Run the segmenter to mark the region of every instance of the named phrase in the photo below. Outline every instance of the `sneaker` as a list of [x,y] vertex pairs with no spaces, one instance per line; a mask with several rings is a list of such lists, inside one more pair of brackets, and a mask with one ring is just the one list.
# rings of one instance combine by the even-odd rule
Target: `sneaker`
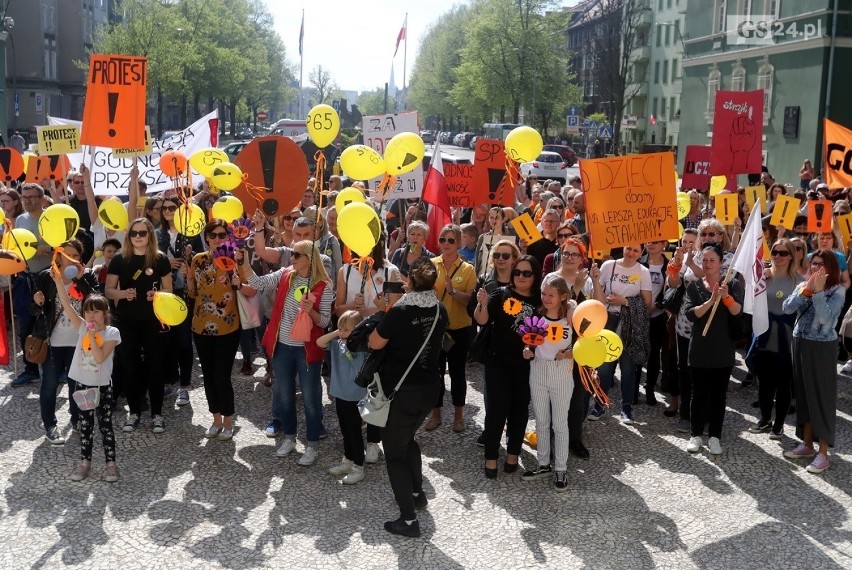
[[481,447],[485,447],[485,434],[484,429],[479,436],[476,441],[476,444]]
[[784,435],[784,429],[782,428],[778,431],[772,430],[769,436],[770,441],[771,440],[775,440],[777,441],[782,439]]
[[400,517],[399,519],[392,521],[385,522],[384,527],[387,532],[398,535],[409,537],[419,537],[421,533],[419,525],[419,521],[415,520],[410,523],[408,523]]
[[700,436],[695,436],[690,439],[688,443],[686,448],[689,453],[696,453],[700,451],[703,441]]
[[34,373],[24,371],[11,381],[11,386],[16,387],[24,386],[24,385],[35,382],[39,380],[39,375]]
[[309,466],[314,464],[317,459],[319,454],[317,449],[314,447],[306,447],[305,451],[299,460],[298,459],[298,464],[302,466]]
[[326,426],[322,426],[320,430],[319,437],[320,440],[325,439],[328,437],[328,433],[326,428],[324,427]]
[[49,443],[53,445],[62,445],[67,441],[61,434],[57,426],[54,426],[46,431],[46,438]]
[[567,472],[563,471],[557,471],[555,481],[555,487],[558,492],[562,492],[567,491],[568,487],[567,478]]
[[816,455],[816,452],[812,446],[808,446],[801,442],[796,448],[784,452],[784,457],[792,459],[810,458]]
[[291,439],[287,438],[278,449],[275,454],[279,457],[283,457],[288,455],[295,449],[296,445],[295,439]]
[[546,477],[553,473],[553,469],[549,464],[544,466],[539,466],[534,470],[528,470],[524,472],[521,476],[522,480],[526,481],[530,481]]
[[165,423],[163,417],[160,415],[154,415],[152,421],[152,429],[153,433],[158,434],[165,432]]
[[217,440],[222,441],[229,441],[233,439],[234,432],[234,428],[233,427],[229,428],[223,428],[221,432],[218,435]]
[[364,470],[364,466],[352,465],[352,471],[346,475],[342,478],[342,482],[347,485],[353,485],[358,483],[362,481],[365,477]]
[[377,463],[379,458],[379,448],[378,444],[374,443],[367,443],[364,460],[366,463],[373,464]]
[[205,433],[204,437],[208,439],[213,439],[218,437],[219,433],[223,430],[222,426],[211,425]]
[[826,470],[829,466],[829,461],[827,456],[819,452],[814,459],[806,468],[807,471],[814,474],[819,474]]
[[267,425],[265,432],[266,436],[272,438],[276,437],[280,432],[280,427],[279,423],[275,420],[271,420]]
[[174,384],[166,384],[164,387],[164,400],[176,395],[178,390]]
[[691,421],[687,419],[680,419],[676,425],[676,431],[683,433],[691,433]]
[[128,433],[134,431],[140,422],[140,417],[138,414],[130,413],[127,418],[123,426],[123,431]]
[[340,462],[337,466],[331,467],[327,472],[336,477],[340,477],[348,474],[352,471],[353,465],[352,461],[348,459],[344,458]]
[[104,474],[104,480],[109,483],[113,483],[118,481],[119,475],[118,469],[115,461],[107,463]]
[[620,415],[621,422],[626,425],[634,425],[634,420],[632,412],[632,406],[624,406],[622,411]]
[[712,455],[720,455],[724,452],[720,442],[719,438],[715,437],[710,437],[708,441],[708,446],[709,450]]
[[421,492],[414,495],[414,505],[416,509],[422,509],[427,507],[428,503],[428,499],[425,494],[425,492]]
[[71,480],[77,482],[81,481],[86,478],[89,474],[91,469],[91,461],[81,460],[77,467],[70,477]]
[[184,388],[178,389],[178,395],[176,401],[176,406],[183,406],[189,404],[189,396],[188,389]]
[[756,434],[769,432],[771,429],[771,425],[769,421],[760,420],[756,425],[748,428],[748,432]]
[[596,402],[594,406],[591,410],[587,418],[590,421],[597,421],[606,415],[606,408],[597,403]]
[[852,360],[848,360],[841,368],[841,374],[847,375],[848,376],[852,376]]

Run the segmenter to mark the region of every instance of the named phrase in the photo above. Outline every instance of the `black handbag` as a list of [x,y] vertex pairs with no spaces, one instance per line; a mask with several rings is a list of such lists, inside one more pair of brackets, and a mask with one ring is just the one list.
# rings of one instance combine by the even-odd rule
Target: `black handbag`
[[662,304],[662,308],[674,314],[678,314],[682,305],[685,292],[685,286],[682,284],[675,288],[668,288],[663,295]]
[[486,324],[480,328],[475,337],[469,350],[469,358],[474,361],[485,365],[488,355],[488,350],[492,333],[492,324]]

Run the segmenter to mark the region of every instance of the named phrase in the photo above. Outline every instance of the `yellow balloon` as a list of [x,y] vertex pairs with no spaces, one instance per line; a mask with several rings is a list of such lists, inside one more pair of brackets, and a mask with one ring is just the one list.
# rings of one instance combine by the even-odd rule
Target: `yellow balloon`
[[118,200],[113,199],[109,199],[102,202],[98,210],[98,218],[106,229],[114,231],[121,231],[126,229],[129,222],[128,212],[122,203]]
[[671,243],[677,243],[683,236],[684,232],[684,228],[682,223],[678,221],[678,238],[676,239],[669,239],[670,244]]
[[243,215],[244,209],[241,201],[236,196],[222,196],[212,205],[211,212],[212,217],[221,219],[228,223],[232,222]]
[[220,190],[231,191],[238,187],[243,182],[243,174],[240,168],[236,165],[230,162],[225,162],[217,165],[212,169],[210,176],[208,176],[210,183]]
[[614,362],[618,360],[623,351],[623,343],[619,336],[614,332],[604,328],[597,337],[597,344],[603,345],[606,355],[605,362]]
[[153,307],[156,317],[163,323],[169,326],[176,326],[182,323],[188,316],[187,306],[183,299],[176,295],[167,292],[157,291],[153,297]]
[[354,145],[345,149],[340,156],[340,165],[344,173],[351,178],[358,180],[368,180],[382,175],[386,170],[386,165],[384,160],[380,154],[374,149],[365,145]]
[[691,204],[690,197],[687,193],[683,192],[677,192],[676,196],[677,200],[677,207],[678,219],[681,219],[688,215],[691,209]]
[[36,236],[29,230],[22,228],[17,228],[4,232],[2,240],[2,249],[10,251],[27,261],[36,254],[38,243]]
[[573,352],[574,359],[579,365],[588,366],[592,368],[597,368],[604,363],[607,355],[605,346],[594,338],[588,337],[582,337],[574,343]]
[[356,188],[349,187],[342,190],[338,195],[335,201],[335,209],[339,212],[345,207],[351,203],[356,202],[366,203],[366,199],[363,193]]
[[179,233],[188,237],[193,237],[199,235],[203,230],[205,223],[205,216],[201,207],[196,204],[181,204],[178,208],[174,215],[174,223]]
[[66,204],[55,204],[45,209],[41,215],[38,222],[38,228],[42,239],[53,247],[58,247],[64,242],[75,237],[80,224],[79,216],[75,210],[70,206]]
[[0,210],[0,227],[5,221],[5,214],[3,210],[1,208]]
[[337,224],[340,236],[344,243],[353,251],[362,257],[370,255],[380,237],[381,231],[381,224],[377,214],[368,204],[360,202],[352,202],[340,210]]
[[340,122],[338,114],[331,105],[321,104],[313,107],[310,111],[306,119],[306,123],[308,134],[316,146],[320,148],[324,148],[333,142],[340,130]]
[[527,126],[523,126],[513,129],[507,136],[505,142],[505,150],[508,158],[516,162],[529,162],[533,161],[541,154],[543,147],[543,141],[539,132],[532,128]]
[[190,156],[189,161],[190,166],[203,177],[208,178],[212,175],[213,169],[221,163],[230,162],[228,155],[223,150],[216,148],[210,147],[201,149]]
[[385,165],[387,173],[395,176],[412,171],[420,165],[423,159],[425,152],[425,145],[420,136],[414,133],[405,132],[395,135],[387,144],[384,154]]
[[30,152],[26,152],[22,154],[23,164],[23,172],[26,173],[28,169],[28,164],[30,157],[36,156],[36,155]]
[[724,189],[727,183],[727,177],[723,175],[712,176],[710,183],[710,191],[709,191],[711,198],[717,194]]

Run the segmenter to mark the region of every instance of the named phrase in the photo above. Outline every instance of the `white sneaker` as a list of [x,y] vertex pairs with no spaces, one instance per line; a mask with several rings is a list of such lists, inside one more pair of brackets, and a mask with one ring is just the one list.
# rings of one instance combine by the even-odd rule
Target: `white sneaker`
[[841,369],[841,373],[848,376],[852,376],[852,360],[848,360],[842,367]]
[[295,439],[285,439],[281,446],[280,446],[276,452],[277,457],[282,457],[286,456],[292,452],[296,448],[296,443]]
[[374,443],[367,443],[365,454],[365,462],[370,464],[374,464],[378,462],[379,456],[379,448],[378,444]]
[[357,484],[365,478],[364,467],[356,465],[352,465],[352,470],[350,473],[343,477],[342,481],[344,484],[351,485]]
[[340,464],[329,469],[328,468],[328,472],[334,476],[339,477],[349,474],[352,470],[353,462],[345,458],[342,459]]
[[723,451],[719,438],[715,437],[710,437],[708,441],[708,445],[710,453],[714,455],[722,455]]
[[184,406],[189,404],[189,398],[188,389],[184,388],[180,388],[178,391],[178,395],[176,401],[176,406]]
[[298,461],[298,464],[302,466],[309,466],[314,464],[319,455],[318,450],[314,447],[306,447],[305,451],[302,456]]
[[699,452],[702,446],[703,442],[702,438],[699,436],[695,436],[690,439],[687,445],[687,451],[691,453],[695,453]]

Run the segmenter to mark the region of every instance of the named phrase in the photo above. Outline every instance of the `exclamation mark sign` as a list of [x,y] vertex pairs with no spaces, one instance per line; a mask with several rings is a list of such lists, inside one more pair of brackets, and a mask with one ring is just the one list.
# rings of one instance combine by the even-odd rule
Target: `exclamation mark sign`
[[814,207],[816,218],[816,225],[818,231],[822,231],[823,222],[822,218],[824,211],[825,206],[822,204],[815,204]]
[[784,208],[781,215],[780,220],[782,223],[782,225],[784,225],[783,221],[786,220],[786,213],[789,205],[789,201],[785,201],[784,206]]
[[[277,148],[277,141],[264,141],[258,143],[258,150],[264,182],[264,186],[267,194],[272,194],[275,180],[275,160]],[[280,205],[277,200],[270,196],[265,199],[262,205],[262,209],[266,215],[271,216],[276,214]]]
[[58,155],[54,155],[49,157],[49,161],[50,169],[49,177],[52,181],[57,179],[56,171],[59,164],[60,156]]
[[0,149],[0,167],[2,167],[2,172],[4,173],[4,177],[5,181],[9,181],[14,180],[10,173],[11,160],[12,158],[11,151],[7,149]]
[[[116,113],[117,109],[117,105],[119,94],[116,92],[108,92],[108,107],[109,121],[110,125],[114,125],[115,121]],[[108,130],[109,137],[116,137],[116,131],[113,127]]]

